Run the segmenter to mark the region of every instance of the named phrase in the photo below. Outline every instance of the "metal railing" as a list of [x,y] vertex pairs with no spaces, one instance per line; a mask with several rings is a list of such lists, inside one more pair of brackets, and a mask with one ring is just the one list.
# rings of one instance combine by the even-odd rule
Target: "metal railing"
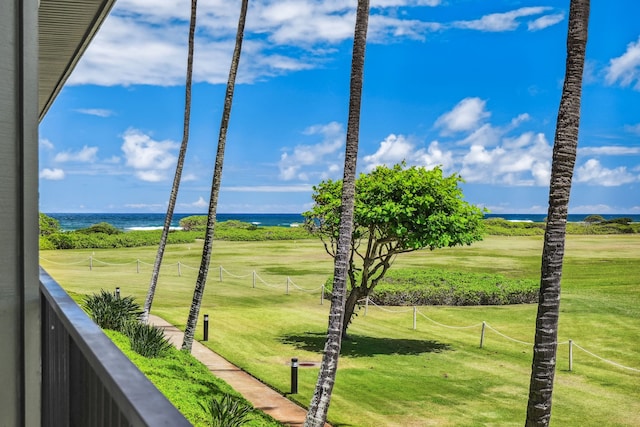
[[157,427],[164,426],[178,427],[191,425],[183,416],[127,358],[102,331],[44,270],[40,269],[42,345],[42,425],[51,427],[72,426],[82,427],[105,426]]

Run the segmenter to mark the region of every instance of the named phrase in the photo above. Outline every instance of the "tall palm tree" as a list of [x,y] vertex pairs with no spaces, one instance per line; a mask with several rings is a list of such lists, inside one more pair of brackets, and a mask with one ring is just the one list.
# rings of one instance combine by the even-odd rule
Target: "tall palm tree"
[[197,10],[197,0],[191,0],[191,6],[190,25],[189,30],[186,81],[185,88],[185,103],[183,132],[183,136],[167,210],[161,237],[154,265],[147,295],[144,304],[141,320],[147,324],[158,280],[161,265],[173,216],[181,178],[189,137],[191,106],[191,93],[193,69],[193,58],[195,33]]
[[227,84],[223,111],[220,128],[209,204],[207,225],[201,262],[186,327],[182,346],[183,350],[191,351],[200,308],[204,292],[210,261],[213,243],[217,207],[222,173],[227,132],[232,104],[236,77],[240,59],[248,4],[248,0],[242,0],[241,8],[234,50]]
[[355,196],[356,165],[358,152],[360,119],[364,66],[369,10],[369,0],[358,0],[354,37],[350,84],[350,95],[343,179],[342,208],[340,220],[339,235],[334,263],[334,279],[326,343],[316,386],[304,424],[305,427],[321,427],[325,424],[336,374],[342,339],[346,294],[346,283],[350,257],[350,251],[353,223]]
[[541,278],[531,378],[525,426],[548,426],[551,415],[551,406],[556,359],[561,280],[569,199],[578,143],[582,83],[587,39],[590,0],[571,0],[570,5],[567,46],[566,71],[557,120],[553,154],[547,223],[542,256]]

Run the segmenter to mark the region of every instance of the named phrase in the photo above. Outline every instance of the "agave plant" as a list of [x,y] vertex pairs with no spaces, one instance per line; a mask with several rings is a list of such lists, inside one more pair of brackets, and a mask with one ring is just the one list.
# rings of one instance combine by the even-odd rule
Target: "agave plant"
[[220,399],[213,397],[205,404],[200,402],[200,405],[210,418],[210,427],[240,427],[246,423],[249,415],[255,410],[239,399],[230,395],[225,393]]
[[149,358],[160,357],[173,346],[164,336],[163,330],[151,325],[142,323],[136,320],[125,323],[122,331],[130,340],[131,349],[142,356]]
[[142,312],[140,305],[136,303],[133,297],[129,296],[121,297],[101,289],[100,293],[85,297],[83,306],[90,316],[101,328],[121,331],[126,323],[137,319]]

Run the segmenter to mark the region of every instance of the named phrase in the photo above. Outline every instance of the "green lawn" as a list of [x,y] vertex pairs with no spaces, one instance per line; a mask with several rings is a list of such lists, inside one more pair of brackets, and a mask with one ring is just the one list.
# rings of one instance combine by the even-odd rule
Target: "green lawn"
[[[535,305],[452,307],[418,307],[417,330],[413,330],[412,309],[369,307],[365,317],[363,309],[350,327],[352,341],[345,342],[328,418],[337,426],[503,426],[524,424],[533,346],[509,340],[488,328],[483,349],[479,348],[480,326],[464,329],[445,327],[427,320],[424,315],[443,325],[462,327],[486,322],[505,336],[531,344],[534,337]],[[563,285],[559,342],[570,340],[596,355],[636,370],[620,368],[600,360],[574,347],[573,372],[568,372],[568,344],[559,346],[552,424],[558,426],[640,426],[640,237],[636,235],[594,236],[568,236]],[[277,242],[216,242],[202,312],[210,315],[209,347],[282,392],[289,392],[289,359],[296,356],[302,361],[320,362],[326,329],[329,301],[320,306],[320,286],[332,272],[332,260],[317,240]],[[71,293],[87,293],[119,286],[124,295],[133,294],[142,303],[146,292],[155,251],[152,247],[110,250],[41,251],[41,265]],[[538,278],[543,237],[490,237],[470,247],[415,252],[399,256],[393,268],[429,266],[452,270],[497,273],[510,277]],[[201,250],[198,244],[169,245],[152,312],[183,328],[187,317]],[[317,375],[317,367],[300,368],[299,394],[291,397],[304,405],[309,403]],[[94,257],[93,269],[89,272],[88,256]],[[223,281],[219,281],[219,265],[224,266]],[[259,274],[254,289],[251,272]],[[140,273],[136,273],[136,259],[141,260]],[[202,320],[196,338],[202,339]],[[303,292],[294,285],[309,289],[314,292]],[[289,276],[289,296],[284,291]]]

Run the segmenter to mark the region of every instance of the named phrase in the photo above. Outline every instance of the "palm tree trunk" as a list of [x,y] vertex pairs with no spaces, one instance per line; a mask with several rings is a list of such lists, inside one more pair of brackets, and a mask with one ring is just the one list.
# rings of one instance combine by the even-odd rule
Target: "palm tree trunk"
[[208,214],[207,226],[200,268],[196,282],[191,306],[183,340],[182,349],[191,352],[197,321],[205,287],[210,261],[213,243],[217,207],[221,181],[227,132],[232,104],[236,77],[240,59],[248,4],[248,0],[242,0],[241,8],[234,50],[226,90],[223,112],[221,122],[214,169]]
[[358,152],[360,117],[367,30],[368,28],[369,0],[358,0],[352,58],[349,112],[347,130],[343,181],[342,208],[336,254],[334,261],[334,280],[326,343],[316,386],[304,424],[305,427],[321,427],[325,424],[336,375],[341,344],[345,305],[347,273],[350,258],[355,196],[356,165]]
[[590,4],[589,0],[571,0],[570,7],[567,46],[566,72],[557,121],[554,145],[550,187],[548,216],[542,256],[541,279],[529,396],[525,426],[548,426],[551,415],[553,384],[555,372],[561,280],[565,243],[566,225],[571,185],[577,152],[582,82],[588,29],[588,23]]
[[191,5],[190,26],[189,30],[188,45],[187,68],[185,90],[185,104],[183,132],[183,136],[170,196],[161,237],[153,268],[152,274],[148,291],[144,304],[141,321],[147,324],[158,280],[159,274],[176,203],[189,137],[191,105],[191,93],[193,69],[193,58],[195,33],[197,10],[197,0],[192,0]]

